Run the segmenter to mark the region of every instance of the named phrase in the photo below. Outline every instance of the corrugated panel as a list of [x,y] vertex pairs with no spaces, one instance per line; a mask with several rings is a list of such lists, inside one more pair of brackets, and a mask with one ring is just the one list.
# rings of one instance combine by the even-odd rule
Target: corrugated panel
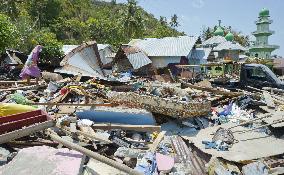
[[199,60],[203,59],[207,59],[212,49],[210,48],[197,48],[193,50],[192,51],[190,55],[189,59],[199,59]]
[[135,53],[127,55],[127,57],[129,61],[134,69],[138,69],[142,67],[151,63],[153,62],[142,52],[138,52],[136,53]]
[[224,38],[226,37],[218,36],[214,36],[210,38],[202,43],[203,46],[212,45],[214,45],[222,43],[228,41]]
[[132,41],[128,44],[134,46],[135,46],[142,50],[149,56],[188,56],[192,48],[196,42],[197,41],[197,37],[185,36],[182,36],[178,37],[168,37],[159,39],[155,38],[149,38],[142,40],[138,40]]
[[63,66],[61,69],[55,70],[62,73],[72,74],[74,75],[81,74],[85,76],[102,77],[103,77],[104,73],[102,71],[97,55],[99,55],[100,54],[95,52],[98,51],[93,47],[97,47],[95,42],[91,42],[87,43],[77,47],[70,52],[65,57],[60,64]]
[[241,44],[230,42],[232,41],[228,41],[224,42],[215,47],[214,50],[218,51],[225,50],[239,50],[243,51],[247,50],[247,49],[240,45]]
[[[80,45],[63,45],[62,50],[64,53],[64,55],[66,55],[71,52],[71,51],[79,46]],[[106,48],[111,46],[107,44],[97,44],[98,50],[101,51],[99,50],[104,50]]]
[[62,50],[64,53],[64,55],[66,55],[72,51],[74,49],[80,45],[63,45]]
[[110,47],[110,45],[106,44],[97,44],[98,50],[103,50],[108,47]]

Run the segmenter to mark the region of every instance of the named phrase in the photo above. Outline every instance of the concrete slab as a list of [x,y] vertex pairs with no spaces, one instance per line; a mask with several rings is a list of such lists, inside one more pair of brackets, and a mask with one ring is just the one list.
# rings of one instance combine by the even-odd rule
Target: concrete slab
[[87,165],[84,171],[83,175],[125,175],[127,174],[123,172],[108,165],[101,162],[99,162],[91,158]]
[[32,147],[21,149],[13,160],[4,166],[0,167],[0,174],[11,175],[19,174],[26,175],[59,175],[57,174],[64,175],[79,175],[82,171],[82,167],[85,156],[77,151],[70,150],[65,148],[61,149],[56,149],[51,147],[43,146],[36,147]]
[[[230,123],[229,123],[213,127],[209,127],[205,129],[200,130],[196,136],[192,137],[183,137],[194,143],[194,145],[204,152],[213,156],[217,157],[221,157],[225,159],[230,161],[239,162],[262,158],[267,157],[278,155],[284,153],[284,147],[281,145],[284,145],[284,140],[276,138],[272,136],[266,135],[265,133],[255,132],[254,131],[242,133],[234,133],[234,136],[237,141],[228,151],[218,151],[215,149],[206,149],[202,141],[211,141],[213,136],[211,133],[215,133],[219,127],[228,128],[235,125]],[[245,131],[249,129],[240,126],[233,129],[232,131]]]

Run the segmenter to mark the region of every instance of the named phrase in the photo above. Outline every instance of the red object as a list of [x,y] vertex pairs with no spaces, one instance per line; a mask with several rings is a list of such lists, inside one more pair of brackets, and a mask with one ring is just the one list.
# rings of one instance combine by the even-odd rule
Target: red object
[[34,111],[22,113],[6,116],[0,117],[0,135],[5,133],[14,131],[22,128],[25,127],[36,124],[37,123],[41,123],[52,119],[47,113],[41,110],[38,110]]
[[63,95],[64,95],[69,91],[68,88],[63,88],[60,90],[60,94]]

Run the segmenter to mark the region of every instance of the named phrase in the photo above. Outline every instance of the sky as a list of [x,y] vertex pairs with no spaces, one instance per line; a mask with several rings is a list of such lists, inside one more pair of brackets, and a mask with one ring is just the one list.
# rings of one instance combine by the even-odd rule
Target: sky
[[[279,45],[280,49],[275,50],[272,54],[280,55],[284,57],[284,0],[138,0],[138,5],[144,8],[147,12],[152,13],[158,20],[160,16],[164,16],[169,19],[173,14],[177,14],[180,25],[178,28],[179,31],[184,31],[188,35],[199,36],[203,28],[207,26],[212,27],[218,24],[218,19],[222,20],[222,26],[231,26],[235,31],[240,31],[244,34],[249,35],[256,30],[256,26],[254,22],[257,20],[259,12],[262,8],[266,8],[270,10],[270,16],[273,22],[270,26],[270,30],[274,30],[275,34],[269,37],[269,44]],[[118,3],[122,3],[127,2],[127,0],[117,0]],[[254,40],[253,35],[250,39]]]

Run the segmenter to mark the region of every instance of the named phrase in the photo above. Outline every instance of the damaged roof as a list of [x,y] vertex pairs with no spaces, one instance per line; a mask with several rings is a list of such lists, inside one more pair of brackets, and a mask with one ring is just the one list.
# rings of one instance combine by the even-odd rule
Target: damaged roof
[[[62,50],[64,53],[64,55],[66,55],[72,51],[74,49],[80,46],[81,45],[63,45]],[[108,47],[112,47],[108,44],[97,44],[98,49],[99,51],[104,49]]]
[[204,46],[210,46],[219,44],[228,41],[224,38],[226,37],[220,36],[214,36],[208,39],[201,44]]
[[[133,68],[134,69],[138,69],[144,66],[152,63],[152,62],[144,52],[138,48],[133,46],[122,46],[120,50],[120,52],[122,51],[129,61]],[[119,57],[120,53],[118,53],[117,57]]]
[[60,64],[60,65],[64,67],[55,70],[55,72],[65,73],[70,74],[76,75],[81,74],[84,76],[92,76],[102,78],[104,77],[104,73],[101,67],[102,65],[99,54],[97,45],[95,41],[91,41],[83,44],[77,47],[67,54],[63,59]]
[[144,51],[147,55],[152,57],[165,56],[188,56],[190,52],[195,44],[197,40],[197,37],[189,36],[180,36],[178,37],[167,37],[159,39],[157,38],[148,38],[141,40],[143,39],[136,39],[129,42],[129,45],[134,46]]
[[190,59],[201,59],[199,60],[203,59],[207,59],[212,49],[210,48],[197,48],[192,50],[190,55],[189,58]]
[[242,46],[238,43],[229,41],[225,41],[227,42],[223,42],[219,44],[219,45],[214,48],[214,50],[218,51],[225,50],[238,50],[243,51],[248,50],[248,49]]

